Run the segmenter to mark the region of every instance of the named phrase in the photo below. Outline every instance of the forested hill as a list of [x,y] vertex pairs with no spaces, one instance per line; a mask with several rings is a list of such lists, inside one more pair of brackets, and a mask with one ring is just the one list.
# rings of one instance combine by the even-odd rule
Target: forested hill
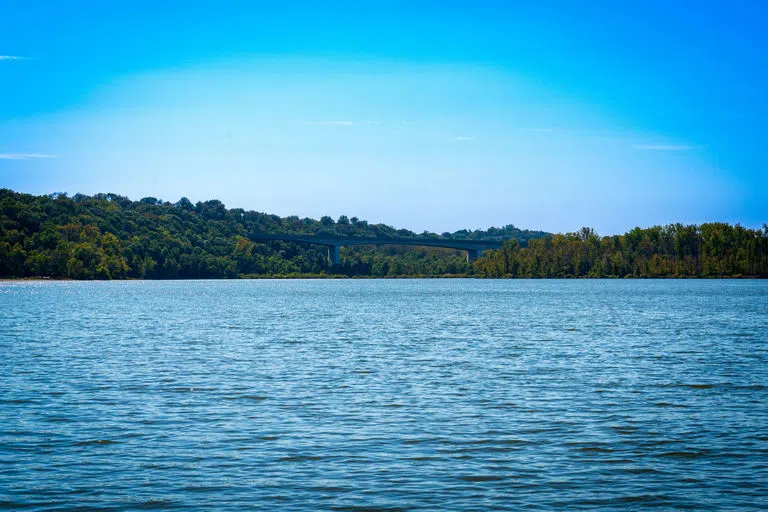
[[[353,217],[311,219],[279,216],[239,209],[227,209],[218,199],[194,204],[184,198],[174,204],[149,197],[136,201],[115,194],[34,196],[0,188],[0,277],[53,277],[81,279],[152,279],[330,275],[387,277],[406,276],[555,277],[717,277],[740,276],[768,277],[768,226],[756,230],[720,223],[637,228],[623,235],[601,237],[587,227],[575,233],[553,235],[509,226],[475,231],[464,230],[439,235],[427,232],[419,234],[381,224],[371,224]],[[342,265],[330,268],[325,247],[287,242],[253,243],[248,237],[255,233],[328,235],[346,237],[466,239],[509,240],[501,250],[488,252],[470,267],[462,250],[405,246],[365,246],[342,249]]]
[[514,237],[523,247],[532,239],[548,236],[545,232],[521,230],[511,225],[480,231],[464,230],[440,235],[429,233],[416,234],[410,231],[348,217],[315,219],[279,216],[234,208],[229,210],[218,199],[193,204],[184,197],[174,204],[150,197],[135,201],[116,194],[35,196],[0,188],[0,277],[48,276],[81,279],[112,279],[233,278],[245,276],[279,276],[331,274],[353,276],[418,276],[465,275],[472,272],[463,252],[449,249],[389,246],[342,249],[342,266],[330,268],[325,247],[285,242],[253,243],[248,236],[255,233],[334,235],[344,237],[411,238],[417,237],[502,240]]

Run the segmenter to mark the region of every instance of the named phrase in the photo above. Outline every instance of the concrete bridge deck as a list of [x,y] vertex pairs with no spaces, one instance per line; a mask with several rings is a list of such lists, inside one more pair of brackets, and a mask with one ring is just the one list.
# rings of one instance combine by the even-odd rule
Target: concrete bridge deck
[[328,247],[329,261],[335,265],[340,264],[340,247],[345,246],[374,245],[406,245],[447,248],[467,251],[467,262],[474,262],[484,250],[497,249],[502,246],[503,241],[442,239],[424,238],[353,238],[335,237],[320,235],[281,235],[260,233],[250,235],[250,239],[257,242],[276,241],[285,241],[323,245]]

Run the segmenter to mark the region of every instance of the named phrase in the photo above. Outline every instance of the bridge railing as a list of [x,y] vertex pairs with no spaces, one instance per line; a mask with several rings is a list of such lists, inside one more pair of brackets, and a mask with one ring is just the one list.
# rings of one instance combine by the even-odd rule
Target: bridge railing
[[319,235],[304,235],[257,233],[250,235],[250,239],[256,241],[285,241],[323,245],[328,246],[329,260],[334,265],[340,264],[340,247],[345,246],[370,245],[406,245],[447,248],[467,251],[467,261],[470,263],[480,257],[484,250],[497,249],[503,245],[503,241],[442,239],[428,238],[421,239],[415,238],[358,238],[334,237]]

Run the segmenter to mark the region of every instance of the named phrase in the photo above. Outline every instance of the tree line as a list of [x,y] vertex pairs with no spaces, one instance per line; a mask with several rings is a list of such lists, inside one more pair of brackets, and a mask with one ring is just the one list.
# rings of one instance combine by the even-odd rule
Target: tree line
[[136,202],[118,194],[70,195],[63,193],[37,196],[0,188],[0,277],[43,277],[85,279],[170,279],[313,276],[365,276],[388,277],[417,276],[465,276],[474,272],[463,252],[452,249],[396,246],[342,248],[342,265],[330,267],[326,247],[279,241],[255,243],[248,237],[257,233],[330,235],[340,237],[407,238],[459,238],[499,240],[515,237],[525,244],[531,239],[549,235],[545,232],[521,230],[512,225],[484,230],[464,230],[440,235],[426,232],[420,234],[342,215],[337,221],[326,215],[320,219],[279,216],[236,208],[228,209],[218,199],[194,203],[185,198],[173,203],[148,196]]
[[[42,277],[84,279],[187,279],[200,278],[366,276],[373,277],[446,276],[564,278],[573,277],[768,277],[768,224],[757,230],[723,223],[657,226],[644,229],[636,228],[622,235],[599,237],[591,227],[572,233],[554,235],[540,231],[521,230],[512,225],[484,230],[462,230],[451,233],[417,233],[342,215],[337,221],[327,216],[318,219],[279,216],[236,208],[228,209],[218,200],[193,203],[184,197],[173,204],[150,196],[135,202],[118,194],[68,195],[64,193],[36,196],[0,188],[0,277]],[[282,241],[255,243],[249,237],[257,233],[327,235],[337,237],[410,238],[506,240],[503,249],[488,251],[473,265],[467,264],[465,252],[446,248],[402,246],[363,246],[342,248],[342,265],[330,266],[326,247]]]
[[749,229],[739,225],[734,226],[724,223],[707,223],[699,225],[674,224],[643,229],[638,227],[622,235],[599,237],[592,228],[583,228],[578,232],[554,235],[530,241],[524,246],[516,240],[508,240],[501,249],[486,252],[475,264],[475,270],[479,275],[490,278],[511,277],[539,278],[604,277],[624,277],[647,278],[672,277],[768,277],[768,225],[763,224],[763,229]]

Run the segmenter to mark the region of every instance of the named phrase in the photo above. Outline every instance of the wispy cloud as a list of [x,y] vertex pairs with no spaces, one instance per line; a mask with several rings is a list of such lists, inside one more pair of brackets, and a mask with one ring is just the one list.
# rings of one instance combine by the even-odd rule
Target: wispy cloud
[[655,144],[637,144],[632,146],[633,149],[641,150],[658,151],[688,151],[697,149],[697,146],[685,145],[677,145]]
[[4,55],[0,55],[0,61],[10,61],[27,60],[27,58],[25,57],[18,56]]
[[55,158],[58,156],[50,154],[30,153],[0,153],[0,160],[19,160],[42,159],[48,159]]
[[457,136],[459,137],[454,137],[454,139],[452,140],[459,141],[470,141],[475,139],[475,137],[471,136]]
[[555,131],[555,129],[553,128],[529,128],[528,130],[529,132],[544,133],[550,133]]
[[304,123],[310,125],[338,125],[345,126],[368,125],[375,125],[382,124],[378,121],[317,121],[311,122]]

